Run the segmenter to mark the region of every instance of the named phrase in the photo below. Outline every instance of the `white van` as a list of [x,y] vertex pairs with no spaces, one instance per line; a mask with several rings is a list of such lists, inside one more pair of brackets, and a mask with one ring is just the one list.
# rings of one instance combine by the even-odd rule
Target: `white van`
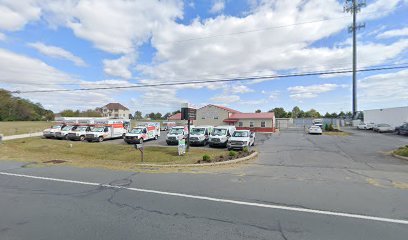
[[144,142],[144,141],[152,139],[157,140],[160,136],[160,124],[158,123],[154,123],[148,124],[150,123],[146,123],[142,126],[140,126],[133,128],[128,134],[127,132],[124,138],[124,141],[129,144],[139,144]]
[[205,146],[209,141],[209,136],[211,133],[213,129],[213,126],[197,126],[192,128],[191,128],[189,140],[191,145],[201,145]]
[[63,124],[57,124],[59,125],[54,125],[50,128],[43,130],[43,136],[46,138],[55,138],[55,133],[59,131],[67,125]]
[[235,126],[217,126],[219,127],[215,127],[212,132],[209,139],[209,146],[211,147],[216,146],[220,146],[227,147],[227,144],[229,139],[236,129]]
[[178,142],[179,140],[187,137],[188,133],[188,127],[186,126],[175,126],[171,128],[171,129],[168,133],[166,139],[166,143],[169,145],[173,145],[178,144]]

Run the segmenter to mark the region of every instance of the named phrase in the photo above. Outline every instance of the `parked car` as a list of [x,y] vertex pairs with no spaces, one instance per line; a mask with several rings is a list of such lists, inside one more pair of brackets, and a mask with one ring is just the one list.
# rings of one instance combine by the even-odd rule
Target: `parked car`
[[316,134],[320,135],[322,134],[322,130],[321,127],[315,125],[311,125],[313,126],[309,127],[308,132],[310,134]]
[[404,123],[404,124],[398,127],[396,127],[395,132],[399,135],[408,135],[408,123]]
[[227,144],[229,139],[232,135],[236,129],[235,126],[218,126],[213,129],[209,138],[209,146],[212,147],[216,146],[227,147]]
[[209,141],[209,136],[213,129],[213,126],[198,126],[193,128],[192,127],[189,138],[191,146],[192,145],[201,145],[205,146]]
[[388,124],[384,124],[385,123],[381,124],[376,124],[373,129],[373,131],[381,133],[388,132],[393,132],[395,129]]
[[180,139],[186,138],[188,133],[188,127],[186,126],[174,126],[176,127],[172,127],[170,131],[168,133],[166,139],[166,143],[169,145],[176,145]]
[[241,150],[246,147],[254,146],[255,144],[255,134],[254,132],[250,132],[250,130],[236,130],[229,139],[227,144],[228,150],[235,149],[239,149]]
[[367,124],[363,122],[362,122],[357,125],[357,129],[364,130],[368,129],[367,128]]

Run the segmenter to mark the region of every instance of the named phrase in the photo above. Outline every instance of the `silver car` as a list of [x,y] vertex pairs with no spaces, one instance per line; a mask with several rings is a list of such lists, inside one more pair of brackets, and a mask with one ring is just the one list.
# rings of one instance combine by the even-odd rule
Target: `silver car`
[[373,131],[381,133],[388,132],[393,132],[394,130],[394,128],[388,124],[384,124],[384,123],[382,124],[378,124],[374,126]]

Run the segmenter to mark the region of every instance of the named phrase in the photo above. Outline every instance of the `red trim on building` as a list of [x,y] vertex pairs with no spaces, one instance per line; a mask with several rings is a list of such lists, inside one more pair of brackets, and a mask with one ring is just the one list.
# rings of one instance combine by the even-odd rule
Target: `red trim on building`
[[249,130],[253,132],[261,132],[268,133],[275,132],[275,128],[268,128],[254,127],[250,128],[252,127],[236,127],[237,130]]

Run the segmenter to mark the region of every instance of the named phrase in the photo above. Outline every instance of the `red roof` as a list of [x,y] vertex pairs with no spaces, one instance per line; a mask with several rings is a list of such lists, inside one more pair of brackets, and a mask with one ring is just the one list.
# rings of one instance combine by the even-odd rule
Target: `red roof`
[[229,108],[221,106],[210,104],[204,107],[211,106],[212,106],[222,109],[231,113],[240,113],[239,111]]
[[181,113],[177,113],[173,115],[168,118],[168,120],[181,120]]
[[234,113],[228,118],[231,119],[270,119],[274,118],[274,113],[272,112],[265,112],[261,113]]

